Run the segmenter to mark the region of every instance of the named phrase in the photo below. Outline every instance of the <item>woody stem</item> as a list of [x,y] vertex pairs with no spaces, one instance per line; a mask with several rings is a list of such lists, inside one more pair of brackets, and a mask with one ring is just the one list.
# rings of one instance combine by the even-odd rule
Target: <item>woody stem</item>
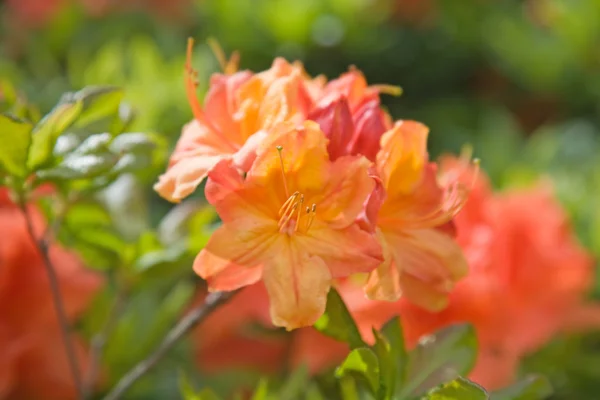
[[35,245],[42,258],[43,262],[49,281],[53,303],[59,324],[62,338],[68,362],[79,399],[83,399],[83,389],[81,375],[73,343],[70,337],[70,327],[61,295],[60,285],[55,267],[50,257],[48,242],[43,238],[38,238],[35,233],[31,216],[25,204],[21,201],[20,207],[26,222],[28,233]]
[[136,365],[124,375],[110,392],[105,396],[103,400],[115,400],[120,399],[133,384],[152,369],[168,352],[180,339],[221,305],[230,300],[239,290],[229,292],[213,292],[206,297],[205,302],[196,307],[181,319],[167,334],[162,341],[152,353]]

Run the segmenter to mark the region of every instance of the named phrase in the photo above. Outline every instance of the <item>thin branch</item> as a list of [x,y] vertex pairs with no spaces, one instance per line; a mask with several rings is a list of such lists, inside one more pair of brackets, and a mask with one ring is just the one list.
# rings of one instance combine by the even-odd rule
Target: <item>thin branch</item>
[[158,347],[145,359],[141,361],[126,374],[120,380],[117,384],[104,398],[104,400],[115,400],[120,399],[133,384],[152,369],[184,335],[201,322],[217,308],[231,299],[238,291],[230,292],[216,292],[209,294],[206,298],[204,303],[195,308],[181,319],[168,333]]
[[63,302],[61,296],[60,286],[55,267],[50,257],[48,243],[43,239],[38,239],[35,233],[31,216],[25,204],[21,201],[20,208],[26,221],[27,229],[28,233],[35,245],[42,258],[45,269],[49,280],[53,303],[58,320],[70,370],[73,378],[79,399],[83,399],[82,381],[78,362],[73,344],[70,337],[70,327]]
[[100,367],[103,351],[107,341],[107,338],[112,334],[125,306],[127,297],[125,291],[117,288],[117,294],[108,314],[108,316],[101,330],[93,336],[91,343],[90,356],[88,366],[88,371],[84,383],[83,391],[85,398],[89,398],[93,392],[94,386]]

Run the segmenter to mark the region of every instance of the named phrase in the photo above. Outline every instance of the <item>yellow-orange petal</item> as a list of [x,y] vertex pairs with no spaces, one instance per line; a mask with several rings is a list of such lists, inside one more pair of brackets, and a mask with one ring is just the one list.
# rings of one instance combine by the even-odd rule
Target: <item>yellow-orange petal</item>
[[383,261],[382,249],[374,234],[362,230],[355,224],[343,229],[334,229],[321,222],[316,222],[304,236],[298,236],[295,240],[304,250],[321,258],[326,264],[333,278],[346,277],[356,273],[369,273]]
[[369,174],[370,161],[363,157],[345,156],[337,159],[333,164],[330,171],[330,178],[327,184],[323,189],[322,199],[318,200],[318,206],[319,218],[328,222],[333,227],[339,228],[348,226],[354,222],[364,207],[364,203],[375,188],[375,181]]
[[295,246],[289,239],[281,238],[278,242],[278,251],[272,253],[272,257],[264,263],[263,279],[268,291],[271,305],[270,310],[272,320],[274,325],[284,327],[288,330],[312,325],[324,313],[327,294],[331,285],[331,276],[326,264],[322,259],[316,256],[312,256]]
[[199,253],[194,262],[193,269],[197,274],[208,282],[210,290],[233,290],[256,282],[260,277],[259,270],[274,241],[273,227],[259,222],[255,219],[240,220],[237,224],[225,224],[215,231],[209,240],[205,248]]
[[424,125],[415,121],[398,121],[392,129],[383,134],[381,141],[381,148],[377,156],[377,164],[378,170],[389,198],[410,194],[421,179],[423,168],[428,158],[426,144],[429,129]]
[[376,234],[382,248],[382,252],[384,259],[382,263],[374,270],[369,274],[367,281],[364,287],[364,291],[367,297],[372,300],[380,300],[394,302],[398,300],[401,294],[400,281],[400,273],[397,267],[393,261],[393,257],[388,245],[380,231],[377,229]]
[[317,124],[312,121],[306,121],[301,125],[290,123],[283,123],[273,129],[257,151],[257,156],[252,168],[248,173],[247,179],[258,185],[267,185],[273,190],[283,190],[283,170],[289,185],[304,191],[321,191],[327,182],[328,176],[326,167],[329,162],[327,151],[327,140]]

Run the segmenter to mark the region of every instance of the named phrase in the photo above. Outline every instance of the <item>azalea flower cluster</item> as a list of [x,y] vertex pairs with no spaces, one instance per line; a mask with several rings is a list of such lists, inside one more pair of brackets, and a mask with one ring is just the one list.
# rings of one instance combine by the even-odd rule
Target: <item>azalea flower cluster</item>
[[[569,225],[567,216],[555,199],[547,182],[525,190],[494,193],[484,173],[478,175],[461,160],[446,156],[440,163],[447,175],[466,182],[474,182],[466,205],[453,221],[457,231],[456,239],[468,260],[469,274],[457,284],[450,294],[448,306],[441,311],[429,311],[403,298],[396,302],[371,301],[365,298],[358,278],[338,282],[336,286],[358,326],[365,341],[374,343],[372,328],[379,328],[393,316],[400,315],[407,346],[413,348],[420,338],[455,323],[472,323],[478,339],[478,359],[470,378],[488,389],[504,387],[514,381],[521,357],[539,349],[558,333],[596,329],[600,326],[600,306],[585,300],[585,295],[593,279],[593,259],[578,243]],[[279,371],[287,362],[289,366],[307,365],[312,373],[318,373],[339,364],[348,353],[348,346],[325,336],[312,328],[300,329],[287,336],[269,334],[251,327],[258,323],[268,328],[268,297],[264,286],[259,283],[247,288],[229,303],[209,317],[194,336],[196,356],[200,368],[208,372],[215,372],[225,368],[252,367],[267,372]]]
[[[75,398],[76,394],[65,353],[61,344],[61,332],[52,301],[49,281],[41,257],[28,233],[26,221],[19,207],[11,201],[5,188],[0,188],[0,230],[2,239],[0,243],[0,350],[2,354],[0,361],[0,399],[25,399],[32,398],[65,399]],[[85,270],[77,257],[55,244],[48,249],[55,266],[68,318],[73,321],[83,314],[93,297],[102,286],[102,278],[93,272]],[[45,229],[45,223],[41,213],[33,206],[27,206],[36,235],[41,235]],[[80,366],[86,365],[86,348],[82,339],[74,335],[73,340]]]
[[399,93],[399,88],[382,85],[369,86],[360,71],[353,69],[328,83],[324,77],[311,78],[300,65],[277,58],[270,69],[259,73],[237,70],[237,56],[223,62],[224,73],[213,76],[202,107],[196,96],[196,74],[190,65],[192,44],[191,40],[188,47],[186,91],[195,119],[186,126],[170,160],[169,168],[154,187],[158,194],[171,201],[178,202],[192,193],[206,180],[205,197],[215,208],[223,222],[193,263],[195,272],[206,280],[210,291],[230,291],[262,281],[269,293],[271,322],[289,330],[313,324],[324,312],[327,294],[334,281],[359,273],[370,274],[363,288],[369,298],[394,301],[402,295],[419,306],[432,310],[443,309],[455,282],[467,273],[467,265],[460,248],[454,239],[453,218],[464,204],[468,191],[462,181],[439,176],[436,164],[429,161],[426,146],[428,128],[415,121],[393,121],[380,105],[380,93]]

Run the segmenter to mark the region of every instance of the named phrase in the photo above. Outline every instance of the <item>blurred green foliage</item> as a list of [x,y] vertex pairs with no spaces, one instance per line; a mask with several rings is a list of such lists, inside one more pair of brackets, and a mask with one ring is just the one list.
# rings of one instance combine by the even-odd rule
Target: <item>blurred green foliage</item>
[[[423,12],[413,13],[414,0],[254,0],[202,0],[185,2],[178,20],[136,9],[93,16],[77,1],[64,1],[52,16],[34,26],[20,21],[8,1],[0,5],[0,110],[13,116],[0,118],[0,164],[5,173],[22,178],[19,183],[2,175],[5,184],[20,188],[28,172],[35,171],[43,181],[52,181],[64,196],[44,206],[51,221],[61,218],[60,240],[80,253],[92,267],[106,272],[111,279],[108,290],[100,297],[82,327],[89,337],[103,328],[119,295],[128,299],[126,307],[118,307],[121,318],[111,331],[103,361],[108,367],[108,380],[111,384],[162,337],[193,296],[193,277],[188,265],[209,236],[216,216],[200,202],[171,209],[148,188],[161,171],[183,125],[192,117],[183,90],[183,68],[186,37],[197,38],[194,64],[200,67],[201,92],[219,65],[203,40],[214,36],[228,52],[240,50],[243,68],[266,69],[276,55],[302,60],[310,73],[334,77],[354,64],[364,72],[370,82],[396,84],[404,87],[403,97],[383,99],[394,117],[419,119],[431,127],[430,144],[432,155],[458,150],[470,142],[497,189],[524,186],[549,176],[582,242],[598,260],[600,253],[600,51],[600,2],[593,0],[522,0],[482,1],[422,0]],[[560,338],[524,363],[523,372],[540,371],[553,378],[556,399],[589,399],[600,390],[598,334],[582,337]],[[374,348],[365,348],[339,301],[328,302],[337,305],[318,326],[335,338],[348,341],[355,350],[338,371],[342,392],[351,393],[366,381],[353,379],[362,374],[374,394],[383,386],[390,390],[393,373],[411,377],[411,371],[389,372],[385,343],[400,340],[401,332],[393,323],[383,330]],[[206,385],[192,370],[188,346],[183,342],[166,362],[135,388],[135,398],[167,398],[180,385],[186,399],[214,399],[208,391],[198,392],[191,385]],[[321,392],[300,372],[282,388],[291,392],[300,387],[317,400]],[[448,390],[475,390],[459,379],[426,396],[440,400]],[[253,398],[268,399],[274,383],[261,381]],[[191,383],[174,372],[183,365]],[[600,282],[598,278],[592,295],[600,297]],[[89,85],[110,85],[80,90]],[[467,362],[457,375],[466,373]],[[140,136],[137,132],[161,133]],[[411,355],[393,354],[404,359]]]

